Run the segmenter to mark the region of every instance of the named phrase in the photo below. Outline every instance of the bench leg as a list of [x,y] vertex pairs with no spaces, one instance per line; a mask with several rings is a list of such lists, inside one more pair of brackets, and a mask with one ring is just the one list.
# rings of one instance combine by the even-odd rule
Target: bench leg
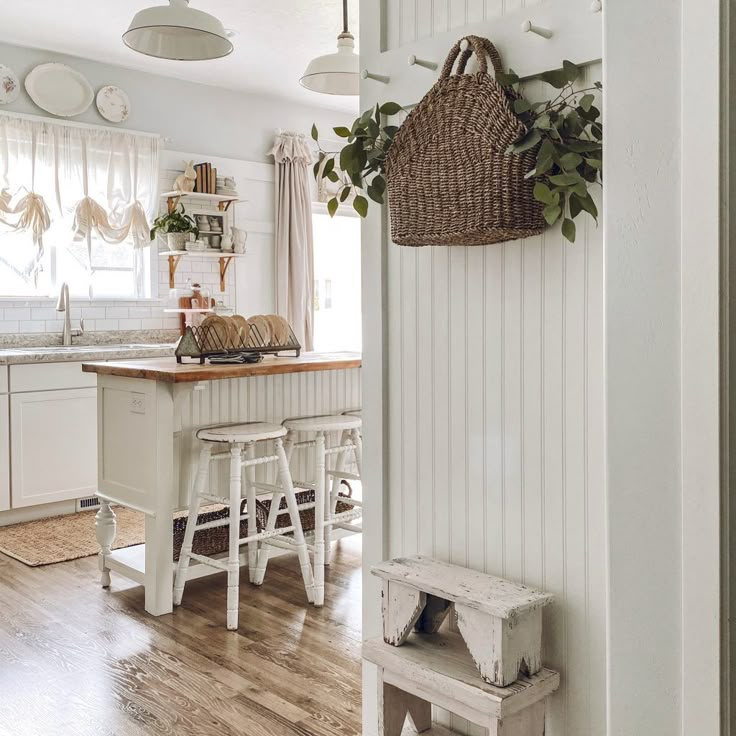
[[426,603],[426,594],[412,587],[392,581],[384,580],[382,594],[383,624],[383,637],[385,642],[398,647],[404,643],[425,607]]
[[484,680],[500,687],[505,687],[517,680],[520,671],[527,675],[533,675],[541,669],[542,608],[532,611],[517,619],[500,619],[456,603],[457,622],[459,630]]
[[545,700],[537,702],[520,712],[502,720],[493,719],[488,725],[489,732],[488,736],[545,736]]
[[433,634],[437,632],[446,618],[451,608],[451,603],[448,601],[429,594],[427,594],[425,607],[415,625],[415,631],[429,634]]
[[414,729],[418,733],[427,732],[431,727],[431,704],[390,684],[383,683],[382,670],[379,675],[378,694],[379,703],[378,712],[378,736],[401,736],[407,714],[410,718]]

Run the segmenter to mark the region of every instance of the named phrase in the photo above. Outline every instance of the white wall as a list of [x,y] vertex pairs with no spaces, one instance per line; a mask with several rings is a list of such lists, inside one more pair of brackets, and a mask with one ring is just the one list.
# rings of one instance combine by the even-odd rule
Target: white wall
[[[601,736],[606,733],[605,609],[603,229],[580,217],[578,243],[569,245],[556,228],[524,241],[482,247],[402,248],[389,243],[382,216],[375,212],[364,228],[365,313],[364,407],[367,456],[366,501],[372,505],[384,486],[382,514],[368,511],[374,524],[384,521],[385,545],[366,539],[367,557],[421,553],[523,582],[556,593],[556,602],[545,614],[544,662],[562,672],[561,690],[550,700],[547,733],[551,736]],[[559,66],[564,57],[587,62],[600,56],[600,19],[573,2],[546,3],[540,22],[560,35],[552,45],[518,31],[523,18],[538,18],[534,11],[488,4],[475,25],[469,26],[471,3],[449,3],[454,20],[418,31],[417,26],[426,21],[426,2],[407,0],[389,3],[382,23],[373,6],[363,11],[361,43],[366,67],[391,76],[391,85],[363,84],[362,108],[374,100],[418,101],[434,80],[435,74],[405,65],[409,53],[442,63],[450,45],[471,30],[497,41],[506,65],[529,73]],[[365,580],[366,636],[374,635],[380,602],[373,580]],[[374,690],[366,668],[364,734],[375,735]],[[454,717],[438,716],[461,732],[483,733]],[[588,81],[601,79],[601,64],[595,63],[585,69]],[[373,467],[383,442],[385,453],[382,479]],[[527,91],[533,99],[552,90],[534,82]],[[385,25],[385,52],[381,52],[378,36],[365,37]],[[564,37],[576,23],[589,23],[585,33]],[[382,386],[372,376],[382,370]],[[383,407],[377,391],[386,392]]]
[[[267,155],[275,129],[280,127],[308,132],[314,120],[324,128],[344,124],[347,116],[333,110],[307,106],[277,98],[257,96],[170,78],[47,51],[0,43],[0,56],[2,63],[14,69],[21,80],[38,64],[54,61],[68,64],[85,75],[95,91],[107,84],[117,85],[127,92],[131,103],[131,114],[123,127],[160,134],[170,139],[166,144],[168,149],[253,161],[271,161]],[[17,101],[2,108],[7,111],[44,115],[23,90]],[[73,120],[95,124],[107,124],[93,104],[88,111]],[[243,74],[257,74],[259,70],[243,70]]]

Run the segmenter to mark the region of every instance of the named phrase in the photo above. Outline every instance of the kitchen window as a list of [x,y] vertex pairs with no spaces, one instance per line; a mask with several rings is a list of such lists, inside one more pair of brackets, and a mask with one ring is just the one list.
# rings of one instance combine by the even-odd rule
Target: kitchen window
[[314,348],[318,351],[362,351],[361,291],[361,228],[359,216],[337,214],[333,219],[328,215],[323,207],[316,206],[313,215],[315,300],[314,323]]
[[157,207],[159,140],[156,136],[0,114],[0,297],[40,297],[56,295],[62,282],[68,282],[73,296],[97,298],[143,298],[150,297],[153,271],[148,236],[148,225]]

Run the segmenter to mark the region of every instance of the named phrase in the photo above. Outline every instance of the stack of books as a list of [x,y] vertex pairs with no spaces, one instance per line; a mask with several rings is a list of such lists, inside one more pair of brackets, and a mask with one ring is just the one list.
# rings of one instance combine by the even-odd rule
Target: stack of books
[[195,170],[197,175],[194,192],[201,193],[216,194],[217,169],[212,167],[211,163],[206,162],[195,165]]

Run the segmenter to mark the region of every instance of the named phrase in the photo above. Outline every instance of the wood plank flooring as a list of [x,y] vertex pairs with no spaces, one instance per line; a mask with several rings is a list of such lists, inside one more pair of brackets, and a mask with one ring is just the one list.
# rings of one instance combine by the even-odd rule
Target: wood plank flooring
[[325,608],[316,609],[306,603],[295,556],[272,559],[261,589],[248,584],[247,569],[241,577],[240,629],[237,633],[225,631],[226,585],[223,574],[189,582],[182,607],[171,614],[154,619],[143,612],[143,589],[114,574],[111,591],[101,590],[95,557],[41,568],[30,568],[0,554],[0,736],[143,736],[164,734],[174,736],[359,736],[361,729],[360,645],[361,641],[360,538],[341,540],[327,574]]

